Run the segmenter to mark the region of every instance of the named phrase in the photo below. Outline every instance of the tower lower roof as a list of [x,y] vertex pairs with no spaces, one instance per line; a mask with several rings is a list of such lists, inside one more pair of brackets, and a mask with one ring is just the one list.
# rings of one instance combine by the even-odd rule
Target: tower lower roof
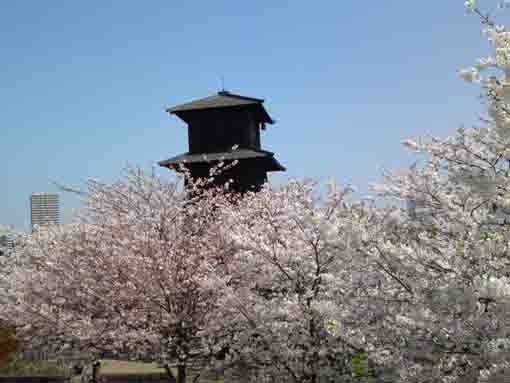
[[208,163],[213,163],[223,161],[230,161],[237,160],[239,161],[254,160],[267,163],[264,170],[269,171],[283,171],[287,170],[274,158],[274,153],[267,151],[243,148],[236,150],[212,153],[184,153],[166,160],[157,163],[161,166],[177,169],[181,165],[190,165]]

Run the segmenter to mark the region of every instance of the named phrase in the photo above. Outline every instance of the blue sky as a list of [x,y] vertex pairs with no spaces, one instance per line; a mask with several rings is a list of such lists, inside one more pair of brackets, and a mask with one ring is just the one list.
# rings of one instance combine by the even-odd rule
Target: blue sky
[[[429,134],[444,136],[463,124],[472,124],[483,109],[477,98],[479,89],[458,79],[456,69],[474,63],[477,57],[490,53],[475,16],[465,14],[462,0],[420,2],[405,0],[363,1],[214,1],[170,0],[130,1],[124,0],[56,1],[1,0],[0,5],[0,181],[0,223],[16,225],[21,231],[29,228],[29,194],[34,191],[57,191],[51,180],[80,186],[88,176],[111,182],[127,164],[146,166],[187,150],[187,135],[182,121],[165,113],[163,107],[210,95],[218,90],[223,75],[226,89],[244,95],[265,98],[268,111],[279,122],[262,134],[263,147],[274,152],[289,171],[271,177],[272,182],[284,182],[288,177],[335,176],[339,183],[352,183],[363,193],[369,183],[381,181],[381,168],[399,169],[410,164],[415,157],[400,148],[399,139]],[[78,203],[73,195],[61,197],[64,221]]]

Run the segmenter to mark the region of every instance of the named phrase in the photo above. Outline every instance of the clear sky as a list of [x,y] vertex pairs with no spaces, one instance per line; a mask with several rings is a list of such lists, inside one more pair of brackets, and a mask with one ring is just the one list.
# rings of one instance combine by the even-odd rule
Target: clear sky
[[[29,193],[57,190],[51,180],[80,186],[88,176],[111,182],[126,164],[146,166],[187,150],[186,126],[178,119],[163,112],[165,107],[216,93],[223,75],[226,89],[244,95],[265,98],[268,111],[278,121],[262,135],[263,147],[274,152],[288,172],[270,177],[273,182],[282,182],[289,177],[335,176],[338,183],[352,183],[363,192],[369,183],[381,181],[382,168],[398,169],[409,165],[415,157],[400,149],[399,139],[427,134],[445,136],[464,123],[472,124],[483,109],[478,100],[479,89],[458,79],[456,70],[491,52],[480,32],[478,20],[464,11],[463,0],[306,1],[292,0],[225,1],[161,0],[141,1],[127,0],[51,1],[1,0],[0,9],[0,224],[15,224],[20,231],[29,229]],[[61,198],[64,222],[77,204],[74,195]]]

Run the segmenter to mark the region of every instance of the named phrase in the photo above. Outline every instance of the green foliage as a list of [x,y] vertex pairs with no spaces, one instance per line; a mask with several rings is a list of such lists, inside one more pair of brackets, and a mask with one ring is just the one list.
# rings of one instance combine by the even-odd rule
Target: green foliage
[[355,378],[367,378],[366,382],[375,382],[374,372],[369,365],[368,357],[368,353],[364,352],[359,352],[353,356],[351,361],[352,365],[351,370],[352,376]]
[[462,240],[461,240],[457,242],[456,253],[457,256],[462,257],[465,255],[465,242]]
[[12,358],[6,367],[0,368],[0,376],[63,376],[65,375],[64,371],[53,364],[49,362],[42,361],[28,362],[16,360],[15,358]]
[[437,238],[440,232],[439,228],[435,225],[434,225],[430,228],[429,233],[432,238]]
[[497,234],[495,233],[487,232],[483,232],[482,234],[481,232],[480,239],[481,241],[486,242],[497,239]]
[[14,329],[7,326],[2,326],[0,323],[0,368],[6,366],[10,354],[15,352],[18,347],[18,342],[16,341]]

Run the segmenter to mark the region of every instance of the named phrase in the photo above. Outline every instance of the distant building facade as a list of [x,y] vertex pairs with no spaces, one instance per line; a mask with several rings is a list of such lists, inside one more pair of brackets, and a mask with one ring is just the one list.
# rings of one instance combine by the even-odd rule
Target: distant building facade
[[31,223],[32,231],[35,226],[45,226],[59,224],[60,221],[59,216],[59,195],[56,193],[33,193],[30,197]]
[[14,225],[0,225],[0,256],[6,255],[14,251],[15,247],[15,230]]

